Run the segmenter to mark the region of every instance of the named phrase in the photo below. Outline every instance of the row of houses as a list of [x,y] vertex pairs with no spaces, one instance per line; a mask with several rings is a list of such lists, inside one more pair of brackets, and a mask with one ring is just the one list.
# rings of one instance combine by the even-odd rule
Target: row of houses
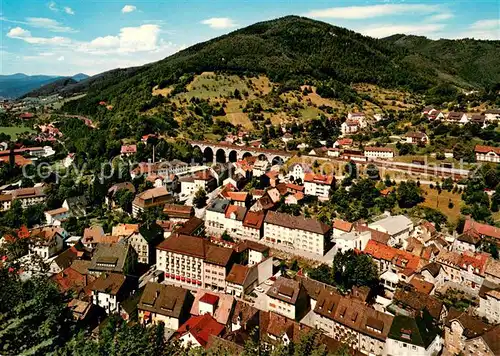
[[469,123],[475,123],[485,125],[493,123],[497,123],[500,119],[500,109],[492,109],[479,113],[470,113],[451,111],[447,113],[443,113],[443,112],[430,106],[426,106],[422,111],[422,115],[427,118],[431,121],[436,121],[436,120],[450,123],[454,123],[462,125]]

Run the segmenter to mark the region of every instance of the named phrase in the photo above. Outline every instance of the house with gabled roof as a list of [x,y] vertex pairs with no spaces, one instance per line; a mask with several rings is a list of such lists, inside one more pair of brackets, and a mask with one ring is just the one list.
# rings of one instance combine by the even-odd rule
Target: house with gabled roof
[[223,334],[225,329],[224,325],[219,323],[209,314],[203,314],[205,315],[193,316],[178,328],[175,334],[183,347],[201,347],[206,348],[210,337],[213,336],[219,336]]
[[[484,353],[485,348],[472,348],[469,350],[468,346],[474,346],[470,341],[482,336],[494,329],[492,326],[484,322],[481,318],[473,316],[473,315],[467,312],[460,311],[454,308],[451,308],[444,324],[444,344],[445,350],[451,354],[457,355],[466,351],[471,355],[480,352],[481,349],[482,355],[494,355],[496,354]],[[473,349],[475,353],[469,353]]]
[[267,293],[268,301],[268,310],[277,313],[293,320],[300,320],[308,312],[310,307],[309,298],[305,289],[299,281],[283,277],[278,277]]
[[143,325],[163,323],[167,329],[177,330],[190,316],[190,309],[193,302],[193,297],[189,291],[180,287],[150,282],[147,283],[137,306],[139,323]]
[[391,326],[386,343],[386,351],[388,355],[396,355],[409,356],[413,355],[426,356],[438,355],[441,351],[443,342],[440,335],[441,330],[428,320],[419,316],[415,317],[416,318],[400,315],[396,315]]

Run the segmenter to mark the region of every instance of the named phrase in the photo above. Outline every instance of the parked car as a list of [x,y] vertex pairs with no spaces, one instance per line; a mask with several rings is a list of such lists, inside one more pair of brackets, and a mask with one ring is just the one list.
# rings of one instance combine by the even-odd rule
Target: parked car
[[263,293],[264,291],[264,289],[262,287],[258,286],[254,289],[258,292]]

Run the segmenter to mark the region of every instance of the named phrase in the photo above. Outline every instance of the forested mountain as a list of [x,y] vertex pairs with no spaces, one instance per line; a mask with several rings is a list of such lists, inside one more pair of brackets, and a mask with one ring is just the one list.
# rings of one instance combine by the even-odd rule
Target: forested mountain
[[[443,39],[437,40],[431,40],[425,37],[420,36],[398,35],[393,35],[382,40],[397,45],[398,47],[407,49],[409,53],[402,61],[418,67],[422,65],[427,66],[431,63],[442,79],[454,82],[458,85],[470,85],[486,87],[500,83],[500,41],[466,39],[454,40]],[[418,52],[419,56],[413,54]],[[418,62],[424,60],[424,62]]]
[[[68,87],[62,90],[69,94],[85,90],[89,95],[68,105],[67,109],[91,113],[96,109],[96,103],[103,100],[113,105],[116,111],[135,110],[152,99],[151,91],[154,86],[163,87],[185,83],[187,76],[205,71],[225,71],[248,74],[265,73],[272,81],[294,87],[307,82],[317,82],[330,87],[334,93],[343,91],[345,87],[353,83],[364,82],[391,88],[402,88],[412,91],[424,91],[442,82],[449,82],[466,89],[492,85],[500,81],[499,66],[493,64],[500,59],[491,54],[498,51],[499,41],[449,41],[413,40],[406,44],[401,35],[381,40],[364,36],[349,30],[306,18],[289,16],[279,19],[258,23],[206,42],[195,45],[163,60],[140,67],[110,71]],[[454,65],[448,65],[453,59],[453,53],[458,53]],[[469,57],[474,59],[470,61],[460,60]]]
[[75,79],[63,77],[41,87],[31,91],[21,97],[30,97],[47,96],[62,91],[66,87],[70,85],[78,83]]
[[21,73],[17,73],[12,75],[0,75],[0,97],[7,98],[16,98],[24,95],[32,91],[40,88],[55,81],[62,79],[72,79],[76,82],[88,78],[87,75],[80,73],[72,77],[55,76],[45,75],[32,75],[32,76]]

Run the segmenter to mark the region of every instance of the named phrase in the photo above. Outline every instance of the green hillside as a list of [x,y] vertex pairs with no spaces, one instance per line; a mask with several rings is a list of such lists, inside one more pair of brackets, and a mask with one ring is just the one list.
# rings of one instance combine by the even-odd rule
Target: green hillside
[[[114,112],[136,111],[144,107],[154,107],[161,100],[152,96],[152,88],[158,85],[160,89],[174,84],[176,93],[182,91],[195,74],[207,71],[223,71],[248,75],[266,74],[273,82],[283,84],[283,89],[291,88],[296,89],[302,84],[314,84],[320,87],[321,96],[341,99],[355,95],[350,87],[351,83],[366,83],[388,88],[399,88],[411,91],[423,91],[439,83],[446,81],[465,88],[495,84],[498,80],[498,66],[482,66],[480,75],[474,75],[474,66],[465,62],[448,65],[450,55],[432,47],[433,41],[428,40],[419,45],[417,40],[405,45],[402,37],[395,36],[382,40],[366,37],[349,30],[306,18],[290,16],[278,19],[259,23],[206,42],[195,45],[163,60],[140,67],[107,72],[63,89],[67,94],[86,90],[86,98],[66,104],[65,110],[92,114],[99,110],[97,103],[103,100],[114,106]],[[459,51],[464,56],[472,50],[473,42],[485,47],[488,51],[474,51],[475,57],[483,57],[483,62],[493,62],[499,60],[488,58],[498,47],[498,42],[472,41],[470,47]],[[460,46],[460,41],[450,41],[449,47]],[[475,66],[480,66],[481,58],[475,58]]]

